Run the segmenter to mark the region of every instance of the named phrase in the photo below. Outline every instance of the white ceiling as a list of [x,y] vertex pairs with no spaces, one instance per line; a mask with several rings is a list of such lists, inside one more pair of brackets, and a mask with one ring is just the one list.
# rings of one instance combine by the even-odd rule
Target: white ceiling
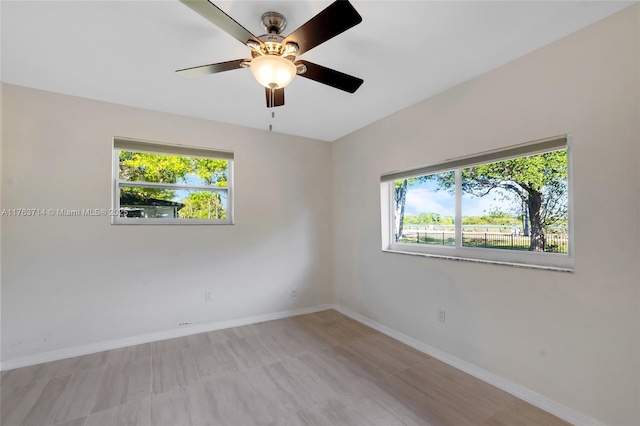
[[[299,57],[364,79],[364,83],[356,94],[350,94],[298,77],[286,88],[286,106],[275,109],[275,120],[265,106],[264,90],[246,69],[189,79],[176,75],[174,71],[182,68],[249,57],[249,49],[179,2],[148,1],[1,1],[1,77],[4,82],[56,92],[262,129],[272,124],[274,131],[332,141],[403,108],[497,67],[607,16],[631,4],[627,2],[603,1],[541,1],[521,2],[351,1],[363,18],[363,23]],[[330,1],[286,1],[276,0],[223,2],[213,0],[219,7],[256,35],[264,33],[259,20],[262,13],[271,10],[283,13],[289,22],[283,34],[288,34],[329,5]]]

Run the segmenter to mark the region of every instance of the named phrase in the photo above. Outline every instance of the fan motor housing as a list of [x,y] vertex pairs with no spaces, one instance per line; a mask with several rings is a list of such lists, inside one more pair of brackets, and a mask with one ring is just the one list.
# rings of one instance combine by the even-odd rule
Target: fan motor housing
[[251,53],[253,58],[264,55],[275,55],[282,56],[293,61],[295,58],[297,50],[297,44],[293,43],[286,43],[294,45],[294,50],[287,51],[287,47],[292,47],[283,44],[284,37],[274,33],[259,36],[258,39],[263,42],[264,46],[260,47],[259,50],[252,49]]
[[265,54],[273,54],[280,55],[283,50],[282,42],[285,38],[277,34],[267,34],[257,37],[264,43],[266,50]]

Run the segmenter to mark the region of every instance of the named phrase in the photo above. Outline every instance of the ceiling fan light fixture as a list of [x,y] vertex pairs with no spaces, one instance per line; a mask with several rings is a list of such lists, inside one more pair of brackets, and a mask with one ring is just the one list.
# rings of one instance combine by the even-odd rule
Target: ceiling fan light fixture
[[345,31],[362,22],[362,18],[348,0],[336,0],[285,38],[282,33],[286,26],[286,19],[282,14],[275,12],[267,12],[262,15],[261,22],[267,33],[257,37],[214,4],[212,0],[179,0],[184,4],[228,34],[251,49],[251,59],[239,59],[183,69],[176,71],[180,76],[189,77],[217,73],[245,68],[250,68],[255,78],[265,89],[267,109],[284,105],[284,88],[298,75],[310,80],[353,94],[362,84],[364,80],[303,60],[295,60],[298,56],[341,34]]
[[289,84],[293,79],[297,72],[296,66],[291,61],[279,56],[273,55],[265,55],[254,58],[251,62],[250,68],[254,76],[259,83],[265,87],[270,88],[283,88]]

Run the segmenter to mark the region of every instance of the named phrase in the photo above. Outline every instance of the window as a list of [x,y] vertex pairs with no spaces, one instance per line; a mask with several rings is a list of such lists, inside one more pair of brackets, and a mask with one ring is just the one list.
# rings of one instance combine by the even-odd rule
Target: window
[[233,168],[233,153],[228,152],[144,142],[125,139],[114,139],[113,169],[114,181],[113,210],[120,214],[113,217],[113,224],[233,224],[232,172]]
[[427,255],[569,270],[573,267],[571,238],[569,145],[567,136],[549,139],[406,171],[383,174],[381,180],[383,251],[418,253]]

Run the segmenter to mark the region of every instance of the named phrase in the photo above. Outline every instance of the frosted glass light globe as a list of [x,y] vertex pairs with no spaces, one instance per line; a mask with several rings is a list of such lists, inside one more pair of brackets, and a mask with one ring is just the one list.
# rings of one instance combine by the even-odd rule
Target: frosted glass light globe
[[286,86],[292,81],[296,74],[296,66],[290,61],[279,56],[273,55],[259,56],[253,59],[250,64],[250,68],[255,78],[260,84],[268,88],[278,89]]

